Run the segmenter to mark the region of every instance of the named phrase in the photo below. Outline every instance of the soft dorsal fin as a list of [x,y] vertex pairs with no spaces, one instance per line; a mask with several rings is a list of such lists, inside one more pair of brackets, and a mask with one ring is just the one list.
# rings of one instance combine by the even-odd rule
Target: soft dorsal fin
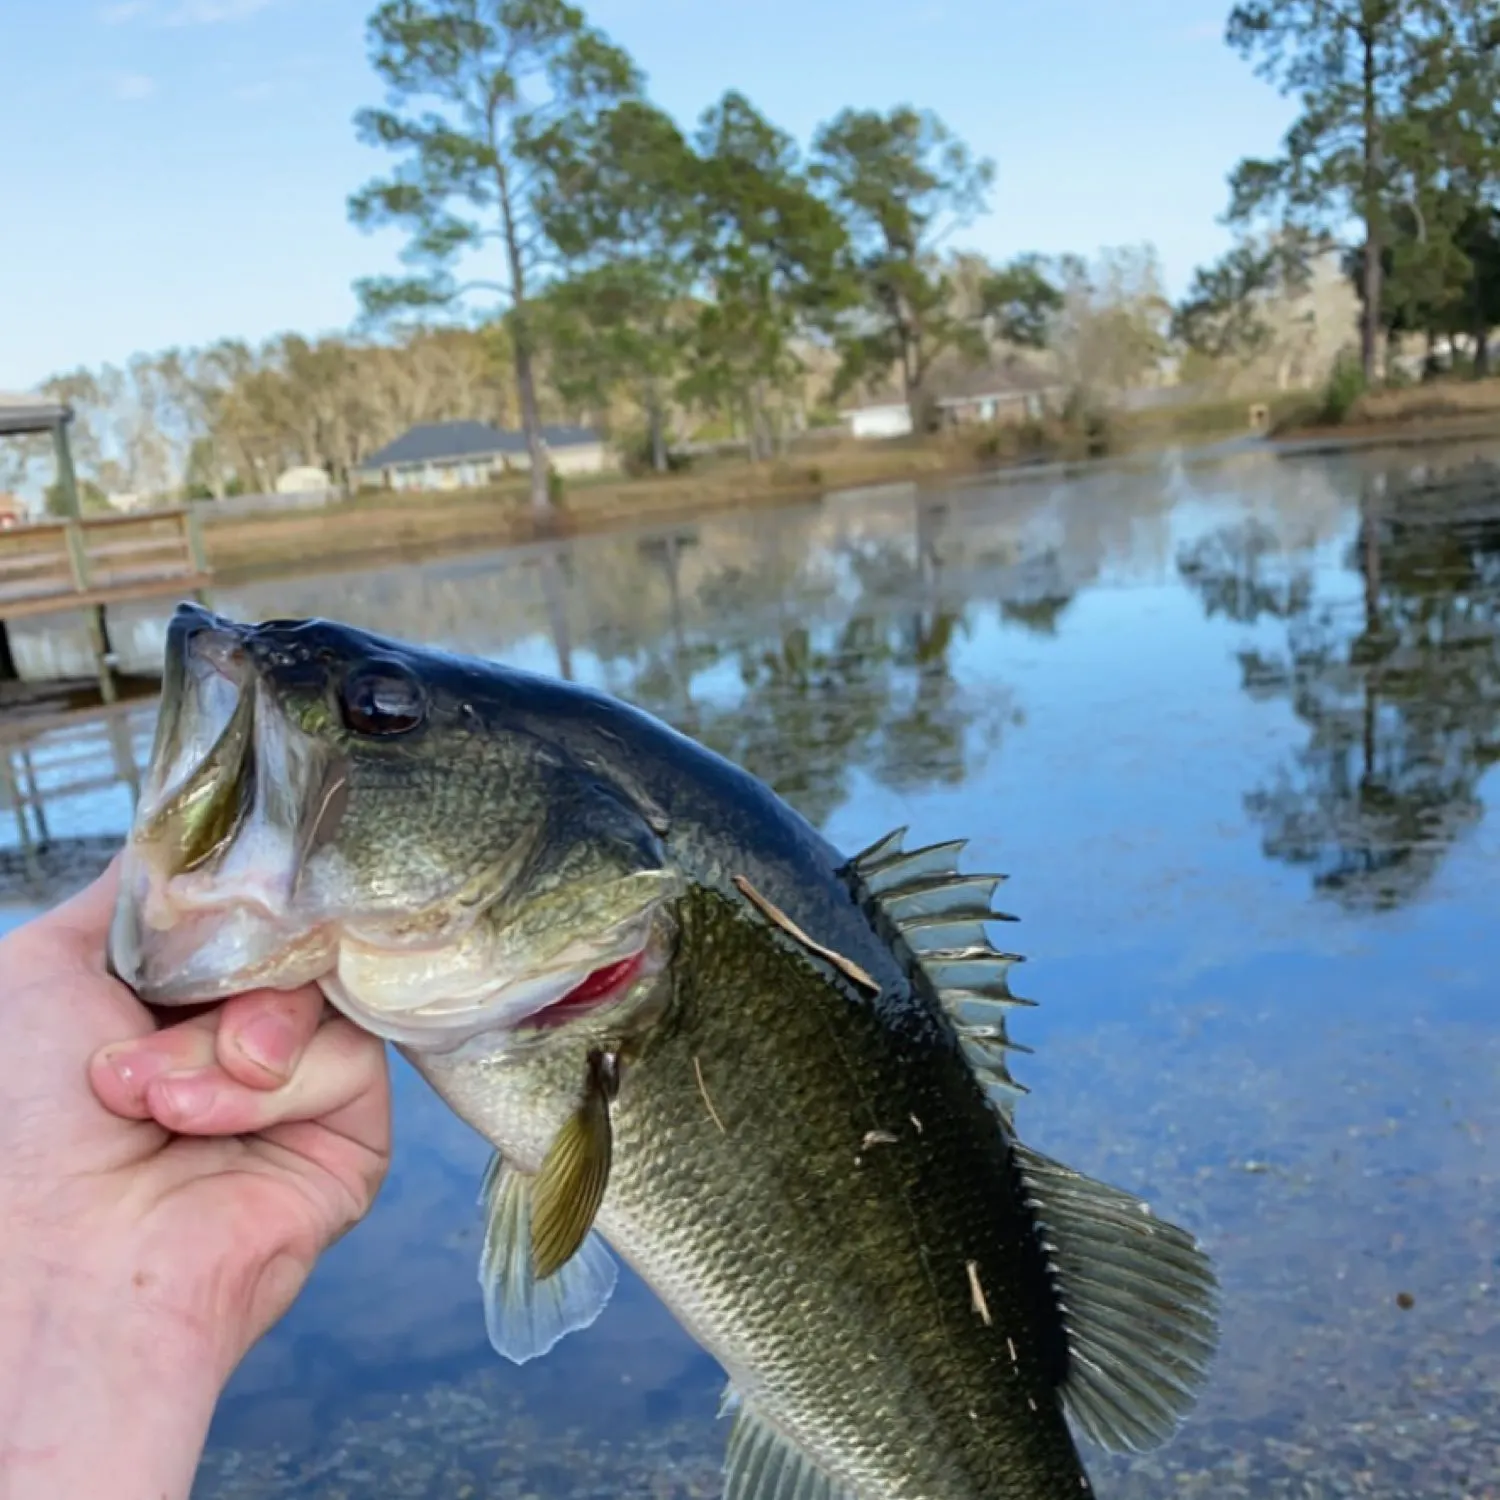
[[1217,1343],[1217,1283],[1208,1258],[1189,1233],[1152,1215],[1146,1203],[1118,1189],[1093,1180],[1016,1141],[1016,1157],[1053,1274],[1070,1353],[1069,1372],[1060,1394],[1070,1415],[1092,1440],[1113,1451],[1142,1451],[1166,1442],[1197,1399]]
[[967,842],[961,839],[905,851],[905,828],[893,831],[850,861],[858,893],[889,928],[887,936],[903,946],[931,985],[959,1033],[965,1055],[994,1107],[1008,1123],[1012,1122],[1015,1098],[1029,1092],[1011,1076],[1004,1054],[1030,1051],[1008,1037],[1006,1011],[1035,1003],[1012,994],[1007,977],[1021,956],[996,949],[990,942],[985,922],[1015,920],[990,908],[991,898],[1004,876],[960,873],[957,859]]
[[724,1468],[723,1500],[857,1500],[855,1492],[837,1483],[805,1453],[766,1422],[749,1402],[737,1399],[727,1390],[720,1412],[733,1409],[736,1414],[727,1449]]

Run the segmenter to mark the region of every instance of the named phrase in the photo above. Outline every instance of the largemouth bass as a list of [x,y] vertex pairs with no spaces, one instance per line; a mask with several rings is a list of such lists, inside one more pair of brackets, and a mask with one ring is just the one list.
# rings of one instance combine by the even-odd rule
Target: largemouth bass
[[990,943],[995,876],[959,872],[960,841],[906,849],[901,832],[847,858],[756,778],[625,703],[580,687],[314,620],[241,625],[184,605],[170,624],[158,731],[128,848],[110,947],[113,970],[153,1005],[203,1003],[249,986],[318,983],[336,1009],[393,1044],[497,1153],[482,1187],[487,1224],[479,1271],[490,1340],[510,1360],[527,1361],[599,1316],[625,1259],[728,1373],[726,1493],[733,1500],[1048,1500],[1090,1492],[1073,1429],[1116,1451],[1165,1442],[1196,1399],[1216,1340],[1214,1275],[1196,1241],[1129,1195],[1072,1171],[1020,1141],[1008,1063],[1011,956]]

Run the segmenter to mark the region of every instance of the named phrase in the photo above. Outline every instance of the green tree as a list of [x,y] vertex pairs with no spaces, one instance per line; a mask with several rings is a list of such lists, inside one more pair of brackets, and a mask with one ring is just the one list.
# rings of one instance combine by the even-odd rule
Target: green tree
[[1308,283],[1310,245],[1302,236],[1275,236],[1266,244],[1244,239],[1209,266],[1197,268],[1188,292],[1172,311],[1172,336],[1191,350],[1214,360],[1246,360],[1266,349],[1275,334],[1266,310],[1270,299],[1298,291]]
[[1391,322],[1420,327],[1432,341],[1436,332],[1471,336],[1476,368],[1482,372],[1488,363],[1488,330],[1498,317],[1494,292],[1495,206],[1500,194],[1500,123],[1494,104],[1500,89],[1500,5],[1494,0],[1421,0],[1419,8],[1424,24],[1414,50],[1415,64],[1403,116],[1397,123],[1394,244],[1388,271],[1396,287],[1384,310]]
[[1225,40],[1241,55],[1256,61],[1256,72],[1300,99],[1300,112],[1285,136],[1279,158],[1242,160],[1232,173],[1229,218],[1240,223],[1270,212],[1303,229],[1334,232],[1351,216],[1363,225],[1363,263],[1361,358],[1366,381],[1375,379],[1381,315],[1381,250],[1387,236],[1389,191],[1394,176],[1392,122],[1401,117],[1415,66],[1417,0],[1244,0],[1229,15]]
[[1063,307],[1063,294],[1050,277],[1042,257],[1034,253],[1018,257],[986,278],[980,287],[981,313],[990,320],[996,334],[1011,343],[1030,348],[1045,348],[1053,318]]
[[[389,90],[391,107],[364,109],[355,117],[361,139],[403,155],[393,175],[372,181],[350,198],[350,217],[363,228],[395,224],[411,236],[403,256],[413,276],[366,278],[356,285],[368,314],[457,304],[476,291],[497,298],[510,330],[517,392],[530,463],[532,506],[543,513],[551,506],[535,379],[529,300],[546,270],[552,248],[537,214],[547,159],[543,146],[569,132],[585,132],[598,112],[639,90],[640,76],[627,54],[586,22],[582,11],[562,0],[385,0],[367,22],[370,60]],[[488,274],[460,280],[459,270],[478,254]]]
[[953,311],[953,290],[937,253],[942,241],[984,209],[995,166],[987,159],[976,159],[933,113],[902,106],[887,112],[847,109],[819,129],[813,140],[812,177],[836,207],[847,228],[863,294],[859,318],[848,321],[841,340],[845,385],[899,367],[907,404],[915,402],[937,357],[954,348],[978,360],[987,352],[981,331]]
[[834,211],[811,190],[793,140],[765,119],[743,96],[732,90],[702,115],[697,132],[698,213],[693,262],[706,294],[696,319],[684,394],[708,407],[738,417],[748,435],[752,457],[767,457],[786,436],[785,395],[804,369],[795,341],[828,325],[852,299],[847,274],[847,236]]
[[697,207],[697,159],[672,120],[644,101],[628,100],[597,117],[585,131],[555,131],[540,145],[550,187],[538,204],[539,219],[567,269],[537,306],[539,335],[548,348],[550,380],[567,401],[603,409],[618,390],[628,391],[646,416],[654,468],[666,470],[666,412],[675,379],[681,373],[688,334],[693,276],[692,251],[699,222]]

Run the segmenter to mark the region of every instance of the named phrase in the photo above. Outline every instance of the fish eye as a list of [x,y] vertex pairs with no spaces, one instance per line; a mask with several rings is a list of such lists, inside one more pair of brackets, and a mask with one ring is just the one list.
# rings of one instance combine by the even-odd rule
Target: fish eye
[[391,662],[372,662],[354,668],[344,679],[340,694],[340,706],[344,722],[351,731],[364,736],[383,737],[406,733],[423,723],[426,713],[426,699],[420,684],[403,668]]

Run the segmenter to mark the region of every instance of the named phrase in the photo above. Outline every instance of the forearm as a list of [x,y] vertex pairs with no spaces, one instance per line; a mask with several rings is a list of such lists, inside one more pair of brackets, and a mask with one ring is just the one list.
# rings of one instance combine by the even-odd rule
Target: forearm
[[[39,1285],[35,1279],[22,1275],[0,1292],[0,1500],[107,1500],[188,1500],[218,1392],[218,1379],[176,1331],[155,1326],[124,1298],[124,1306],[102,1308],[84,1296],[74,1308],[61,1299],[70,1289]],[[24,1303],[15,1296],[17,1280],[37,1294]],[[84,1304],[96,1309],[90,1317],[80,1314]],[[0,1275],[14,1268],[0,1264]]]

